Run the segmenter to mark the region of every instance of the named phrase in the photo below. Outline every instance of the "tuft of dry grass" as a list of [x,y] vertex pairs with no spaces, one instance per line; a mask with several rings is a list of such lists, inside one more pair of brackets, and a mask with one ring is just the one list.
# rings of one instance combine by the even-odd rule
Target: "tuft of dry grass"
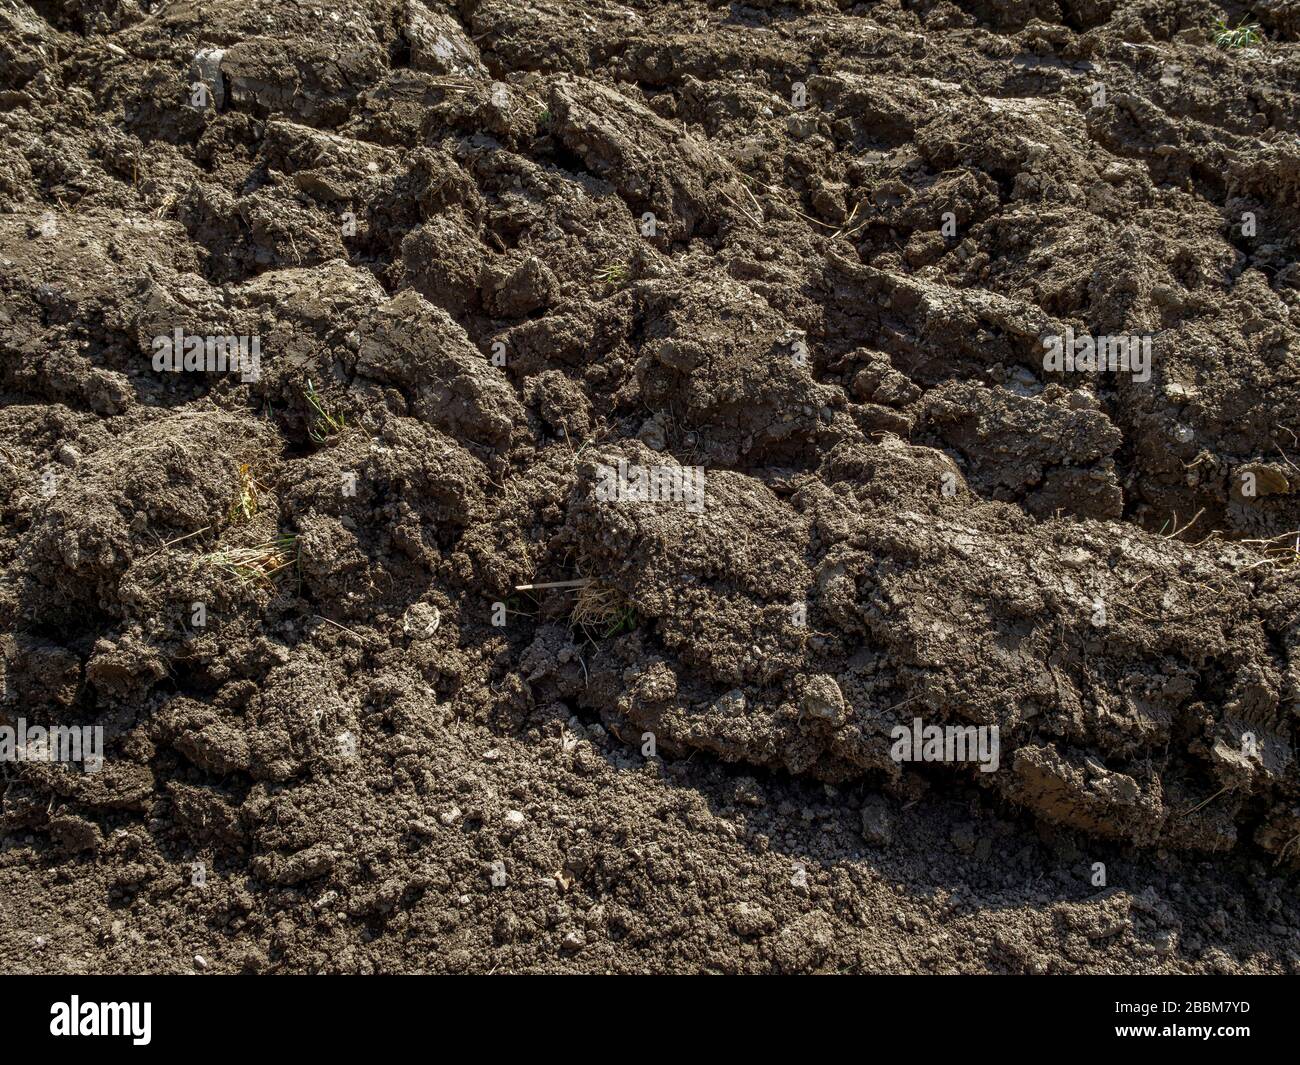
[[575,591],[576,596],[570,618],[574,626],[580,627],[590,640],[603,639],[631,631],[637,627],[639,620],[635,609],[621,591],[596,579],[584,578],[523,584],[515,587],[516,592],[532,593],[550,590]]
[[345,417],[341,411],[337,413],[327,407],[309,378],[307,382],[305,397],[315,414],[308,428],[308,435],[316,444],[324,444],[330,437],[345,432],[348,428]]
[[636,629],[637,619],[636,612],[623,593],[609,585],[594,580],[579,589],[571,616],[572,621],[591,638],[607,638]]
[[239,486],[236,498],[229,509],[227,516],[228,523],[251,522],[259,511],[261,494],[266,488],[258,478],[252,463],[244,462],[239,465]]
[[274,585],[276,579],[287,569],[296,565],[298,561],[298,546],[296,536],[287,535],[253,546],[224,549],[201,556],[201,562],[214,567],[243,583]]
[[1258,23],[1247,23],[1244,17],[1236,27],[1232,27],[1225,19],[1216,20],[1214,39],[1217,46],[1223,49],[1232,49],[1258,46],[1264,41]]
[[630,279],[630,268],[625,264],[611,264],[604,267],[595,274],[596,280],[610,288],[620,288],[627,284]]
[[1253,546],[1264,558],[1246,568],[1241,572],[1246,572],[1263,567],[1279,570],[1291,570],[1300,565],[1300,529],[1267,539],[1248,539],[1240,542]]

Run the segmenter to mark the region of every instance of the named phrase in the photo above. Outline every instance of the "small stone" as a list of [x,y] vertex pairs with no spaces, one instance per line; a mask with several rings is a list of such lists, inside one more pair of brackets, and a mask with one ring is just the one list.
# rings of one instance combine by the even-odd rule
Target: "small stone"
[[790,136],[798,140],[804,140],[816,133],[816,122],[814,116],[801,114],[787,115],[786,124],[787,130]]
[[733,791],[733,798],[736,803],[752,807],[763,807],[766,803],[766,799],[756,780],[752,777],[744,776],[736,780]]
[[444,826],[449,826],[455,823],[462,815],[462,811],[457,806],[452,806],[447,809],[442,811],[438,815],[439,820]]
[[811,717],[826,721],[837,727],[843,724],[845,720],[844,700],[840,689],[834,678],[826,674],[820,674],[811,678],[803,694],[802,705],[804,712]]
[[653,451],[662,451],[667,445],[667,435],[660,416],[656,415],[643,423],[638,432],[638,439]]
[[208,962],[202,955],[196,954],[193,958],[193,963],[195,967],[201,971],[207,971],[208,967]]
[[562,941],[562,947],[566,952],[575,953],[581,951],[586,945],[586,940],[585,935],[581,932],[576,930],[570,932],[565,935]]
[[51,212],[45,212],[40,218],[36,225],[28,228],[30,235],[46,238],[52,238],[58,235],[59,229],[56,216]]
[[861,808],[861,829],[863,837],[869,844],[879,847],[888,847],[892,842],[892,817],[886,803],[879,799],[871,799]]
[[402,624],[403,632],[413,639],[422,640],[430,637],[439,629],[441,620],[440,613],[437,607],[427,603],[418,602],[411,605],[404,614]]
[[732,689],[718,698],[710,707],[710,713],[725,717],[736,718],[741,717],[745,714],[747,703],[744,693],[739,689]]
[[965,824],[954,827],[950,834],[950,839],[956,849],[962,854],[973,854],[976,848],[977,838],[974,826],[970,824]]

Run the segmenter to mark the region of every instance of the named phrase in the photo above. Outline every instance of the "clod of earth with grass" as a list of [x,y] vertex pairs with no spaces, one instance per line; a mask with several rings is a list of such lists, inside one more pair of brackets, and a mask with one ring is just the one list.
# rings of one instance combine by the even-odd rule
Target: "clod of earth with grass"
[[630,278],[630,272],[628,266],[624,264],[612,264],[603,268],[595,275],[597,280],[608,287],[619,288],[626,284]]
[[316,444],[323,444],[332,436],[341,434],[348,428],[345,417],[341,412],[336,413],[326,406],[314,387],[312,381],[308,378],[305,396],[316,416],[308,426],[308,435]]
[[1233,29],[1225,20],[1221,19],[1216,22],[1214,41],[1217,46],[1224,49],[1233,49],[1259,46],[1263,41],[1259,25],[1255,23],[1247,23],[1244,19]]

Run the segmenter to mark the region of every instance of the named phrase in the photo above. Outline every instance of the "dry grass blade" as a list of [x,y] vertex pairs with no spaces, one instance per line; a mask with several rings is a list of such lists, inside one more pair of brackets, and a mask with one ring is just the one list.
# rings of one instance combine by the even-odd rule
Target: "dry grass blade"
[[148,561],[161,554],[168,548],[178,543],[180,543],[200,535],[209,530],[210,526],[205,526],[195,531],[172,539],[161,544],[158,549],[154,551],[140,560],[141,564]]
[[285,536],[253,546],[226,549],[202,555],[202,561],[219,569],[243,583],[273,584],[276,577],[298,561],[297,537]]
[[259,480],[252,464],[244,461],[239,467],[239,487],[236,499],[232,504],[227,515],[228,522],[233,523],[238,521],[247,522],[252,521],[260,509],[260,497],[266,486]]
[[571,616],[573,622],[584,630],[590,638],[607,638],[636,628],[637,619],[635,611],[622,592],[598,581],[592,581],[579,589]]
[[587,578],[577,578],[579,579],[535,583],[519,585],[514,588],[515,592],[524,591],[567,588],[584,588],[593,583],[593,579]]
[[1262,539],[1248,539],[1240,541],[1255,548],[1264,557],[1259,561],[1245,568],[1241,572],[1246,572],[1263,567],[1278,569],[1290,569],[1300,564],[1300,531],[1291,531],[1274,537]]
[[624,264],[611,264],[598,271],[595,276],[597,281],[609,287],[620,288],[630,280],[630,268]]
[[348,429],[346,418],[341,412],[337,413],[327,407],[309,378],[307,382],[305,397],[316,416],[309,426],[308,435],[316,444],[324,444],[331,436],[343,433]]

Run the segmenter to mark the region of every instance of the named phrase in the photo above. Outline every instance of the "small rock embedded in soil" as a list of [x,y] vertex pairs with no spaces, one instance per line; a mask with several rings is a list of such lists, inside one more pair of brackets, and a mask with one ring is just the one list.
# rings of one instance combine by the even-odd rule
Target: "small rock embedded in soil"
[[430,637],[439,629],[441,622],[441,614],[438,608],[429,603],[414,603],[409,607],[403,617],[402,625],[404,633],[416,640],[422,640]]
[[976,848],[977,836],[974,825],[968,823],[956,826],[951,830],[950,838],[955,848],[962,854],[973,854]]
[[863,806],[860,813],[862,837],[870,844],[877,847],[889,847],[893,840],[893,822],[891,813],[886,803],[879,799],[869,799]]
[[809,681],[804,693],[802,703],[803,710],[812,718],[826,721],[835,726],[843,725],[845,718],[845,712],[843,696],[836,680],[831,676],[823,674],[815,676]]

